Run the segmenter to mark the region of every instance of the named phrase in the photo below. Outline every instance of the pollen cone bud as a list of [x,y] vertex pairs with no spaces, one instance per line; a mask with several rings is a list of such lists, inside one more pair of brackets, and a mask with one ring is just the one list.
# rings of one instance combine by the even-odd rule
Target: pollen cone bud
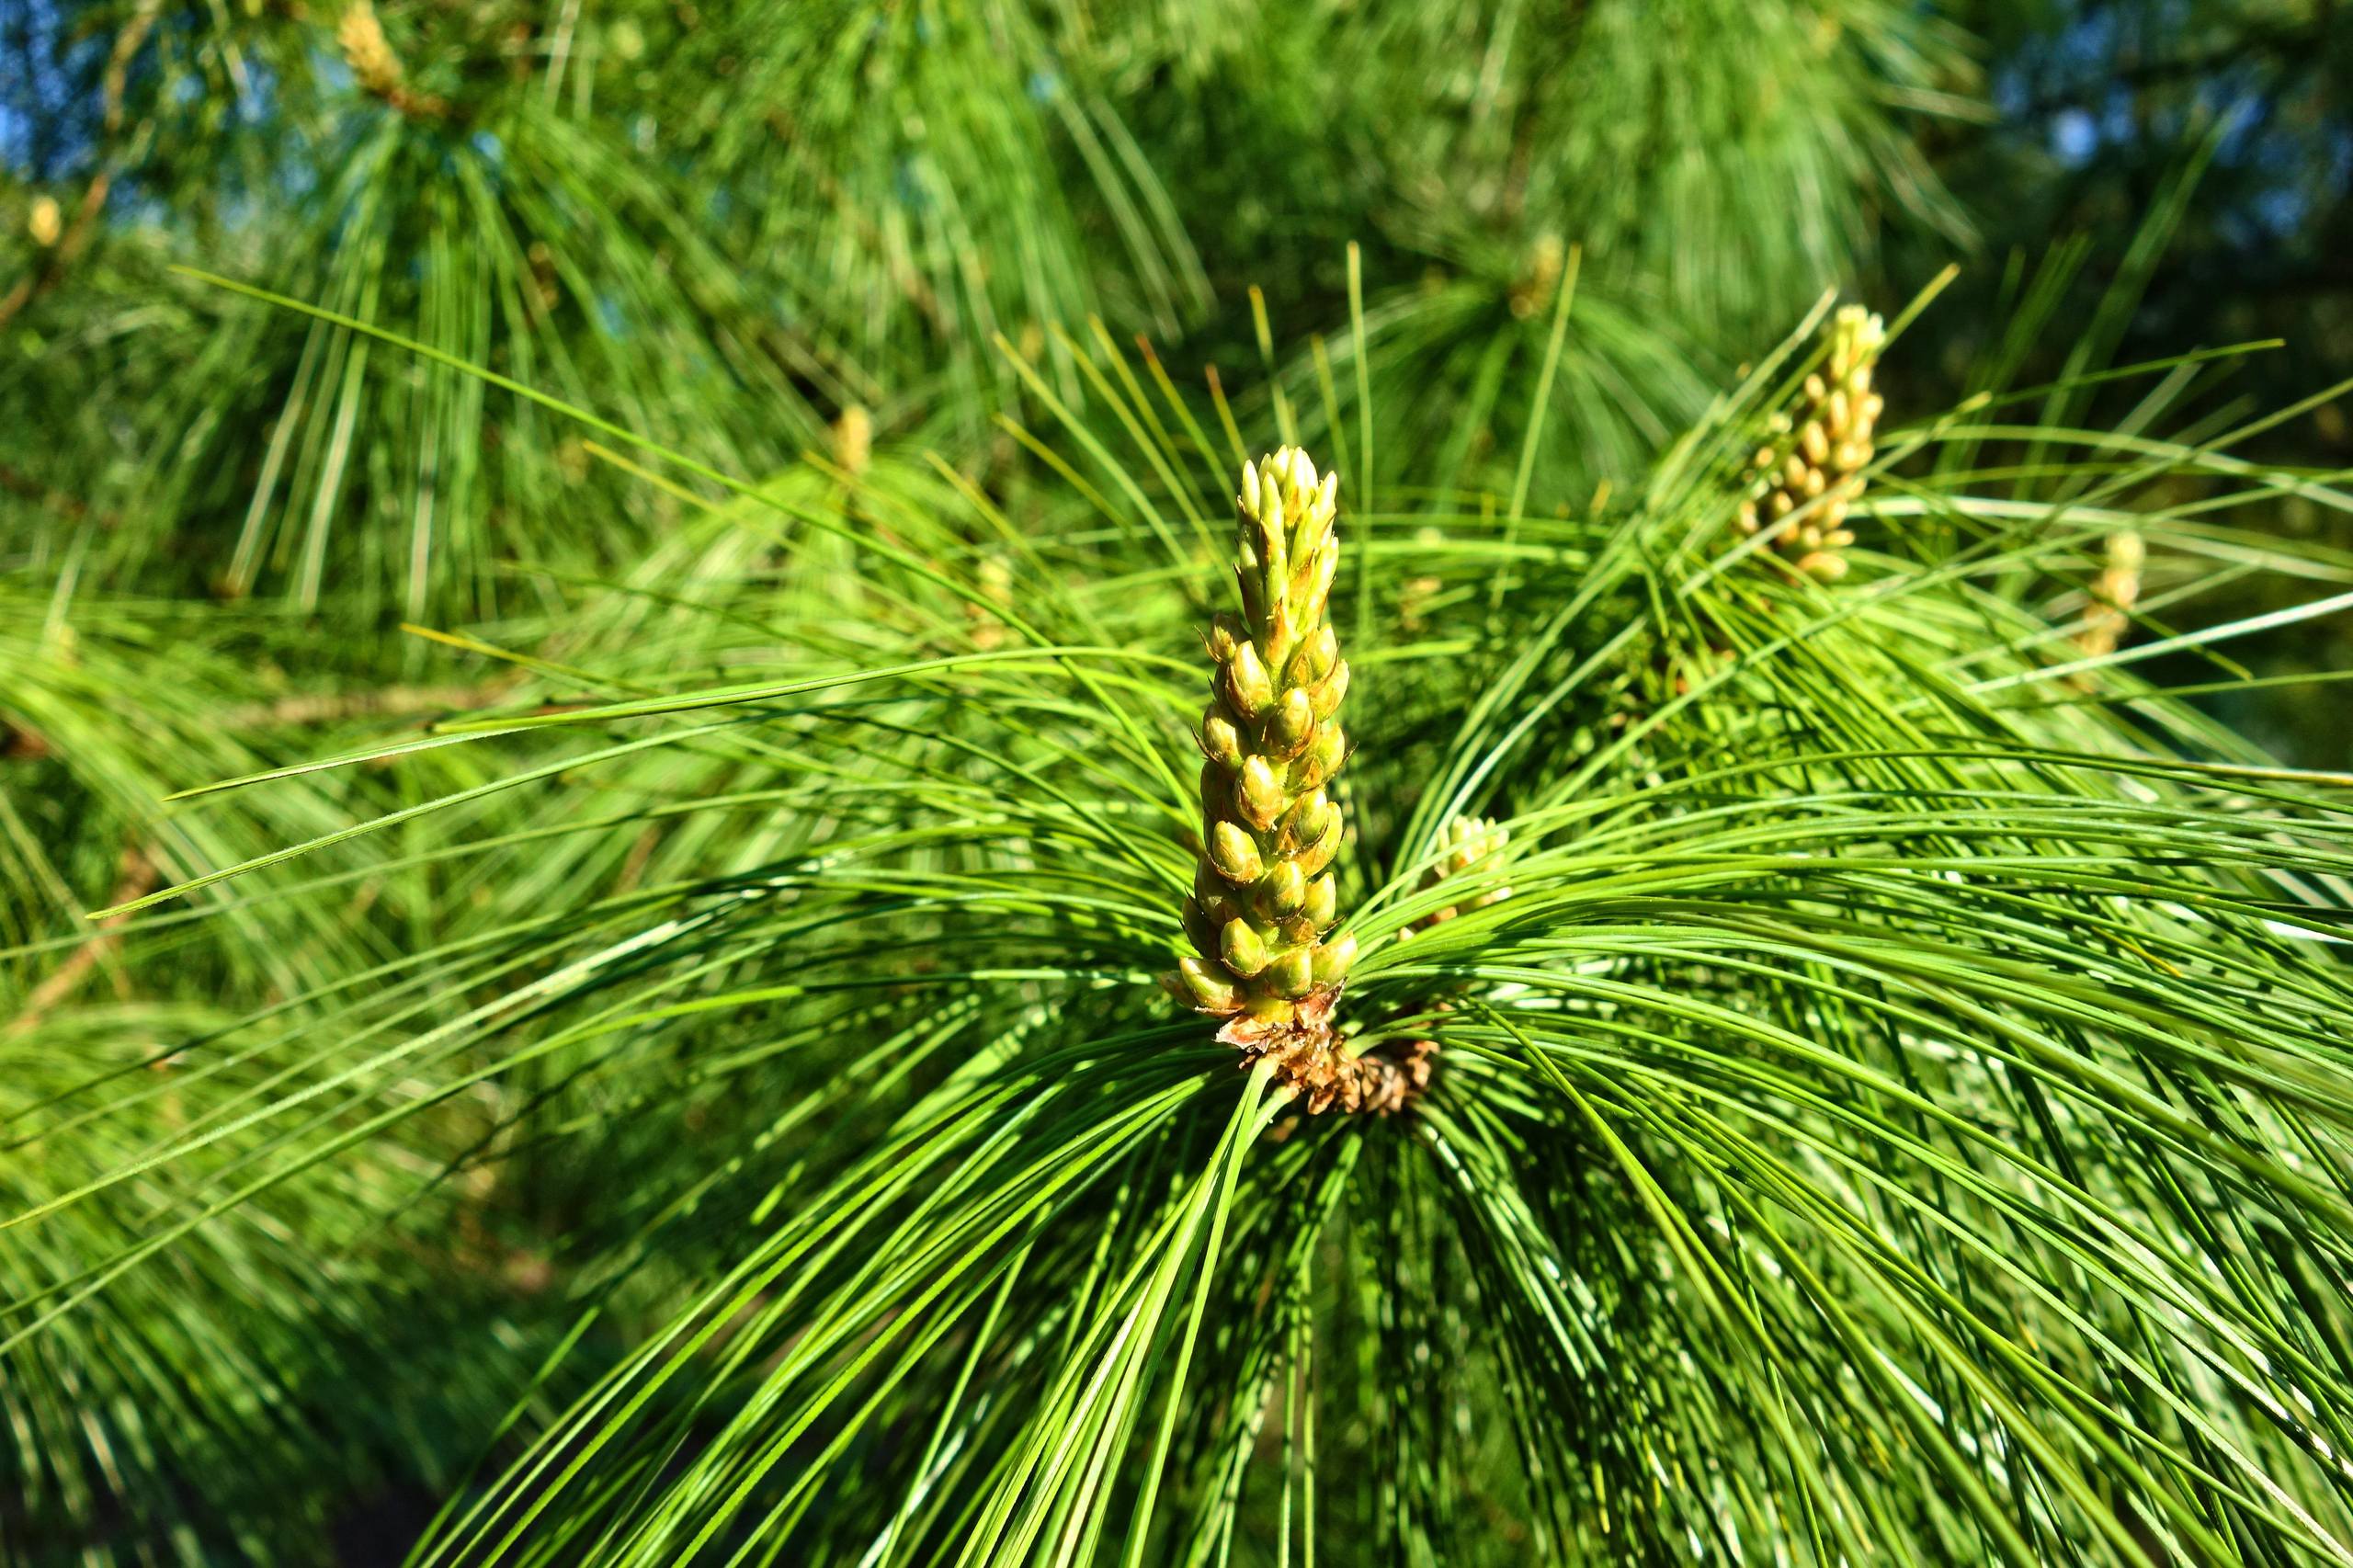
[[1326,873],[1307,883],[1304,891],[1302,911],[1305,918],[1319,928],[1328,926],[1336,915],[1336,881],[1331,874]]
[[1226,1011],[1239,1005],[1237,989],[1221,966],[1189,955],[1181,960],[1179,970],[1168,978],[1176,983],[1168,987],[1179,1000],[1199,1010],[1215,1012]]
[[[1423,873],[1419,886],[1425,891],[1436,889],[1456,878],[1466,877],[1500,852],[1509,841],[1509,830],[1488,819],[1459,816],[1450,820],[1439,835],[1442,853]],[[1404,935],[1449,921],[1472,909],[1486,907],[1510,897],[1513,891],[1509,886],[1493,886],[1438,910],[1416,922]]]
[[2085,655],[2101,658],[2114,652],[2130,628],[2131,616],[2141,596],[2145,548],[2139,534],[2122,530],[2109,537],[2103,569],[2091,589],[2091,605],[2075,642]]
[[1317,983],[1336,987],[1345,981],[1357,951],[1357,941],[1353,933],[1345,932],[1329,941],[1318,946],[1313,959],[1313,978]]
[[1222,683],[1233,706],[1245,720],[1258,719],[1274,702],[1273,686],[1264,664],[1253,644],[1246,642],[1240,644],[1223,667]]
[[1261,754],[1246,755],[1237,776],[1234,795],[1235,804],[1252,827],[1263,832],[1273,825],[1289,804],[1289,796],[1282,782],[1282,774]]
[[1309,691],[1300,687],[1288,690],[1268,719],[1267,732],[1271,749],[1278,755],[1288,756],[1303,749],[1313,734],[1317,714],[1313,699]]
[[1309,884],[1296,859],[1279,860],[1263,878],[1263,900],[1267,913],[1279,920],[1292,915],[1301,909],[1306,898]]
[[1839,309],[1830,325],[1824,364],[1805,381],[1795,415],[1776,415],[1768,424],[1776,439],[1756,450],[1736,517],[1742,532],[1754,533],[1805,509],[1800,522],[1781,528],[1771,540],[1772,549],[1797,570],[1824,582],[1845,576],[1849,562],[1837,551],[1853,539],[1841,524],[1864,488],[1863,471],[1872,460],[1876,424],[1884,405],[1871,385],[1886,332],[1880,317],[1855,304]]
[[1300,1005],[1313,999],[1317,1028],[1346,969],[1353,946],[1326,941],[1338,913],[1336,882],[1325,869],[1342,842],[1341,812],[1324,789],[1347,758],[1347,739],[1336,716],[1347,688],[1347,672],[1327,614],[1338,555],[1337,475],[1319,473],[1306,452],[1289,447],[1245,468],[1239,487],[1233,562],[1245,613],[1220,616],[1203,641],[1212,663],[1211,697],[1199,731],[1203,756],[1201,871],[1196,880],[1195,908],[1218,918],[1188,918],[1188,933],[1197,951],[1169,981],[1170,991],[1207,1014],[1243,1015],[1259,1030],[1300,1026]]
[[1245,918],[1238,916],[1227,922],[1222,932],[1219,958],[1225,968],[1237,981],[1247,981],[1267,969],[1269,959],[1267,942]]
[[1313,985],[1313,953],[1307,947],[1292,948],[1269,963],[1264,973],[1265,983],[1279,996],[1289,1001],[1295,1001],[1305,996]]
[[1233,822],[1218,822],[1210,835],[1208,859],[1226,881],[1246,887],[1259,881],[1265,869],[1263,860],[1255,838],[1248,830]]
[[1242,758],[1240,733],[1235,722],[1212,710],[1204,719],[1200,737],[1204,756],[1230,768],[1238,767]]

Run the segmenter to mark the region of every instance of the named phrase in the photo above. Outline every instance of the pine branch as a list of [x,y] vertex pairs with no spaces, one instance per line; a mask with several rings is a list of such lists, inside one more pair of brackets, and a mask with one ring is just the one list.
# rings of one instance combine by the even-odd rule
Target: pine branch
[[[2,1034],[11,1037],[24,1036],[37,1029],[48,1016],[68,1001],[91,971],[103,963],[111,963],[121,943],[121,927],[129,915],[118,915],[99,923],[97,930],[74,949],[58,969],[35,986]],[[119,906],[139,899],[155,884],[158,872],[151,856],[134,845],[123,851],[121,872],[108,906]]]

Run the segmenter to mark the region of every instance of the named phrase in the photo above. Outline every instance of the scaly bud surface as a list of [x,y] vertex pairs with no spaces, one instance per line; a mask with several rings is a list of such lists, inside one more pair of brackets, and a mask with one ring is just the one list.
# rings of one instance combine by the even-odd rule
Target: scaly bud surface
[[1262,1028],[1297,1022],[1300,1005],[1323,989],[1336,990],[1347,967],[1326,938],[1336,917],[1336,895],[1321,873],[1339,846],[1342,823],[1324,788],[1347,757],[1347,741],[1336,715],[1348,676],[1326,613],[1338,557],[1336,475],[1319,476],[1305,451],[1288,448],[1243,469],[1233,562],[1245,615],[1221,615],[1203,642],[1214,664],[1201,724],[1202,865],[1186,922],[1200,960],[1170,978],[1170,988],[1199,1010],[1221,1016],[1241,1015]]
[[[1435,889],[1455,876],[1465,874],[1503,849],[1509,840],[1509,830],[1487,818],[1458,816],[1449,820],[1440,833],[1441,856],[1423,872],[1419,885],[1425,891]],[[1486,907],[1511,897],[1512,888],[1504,885],[1440,909],[1420,920],[1402,936],[1451,920],[1467,910]]]
[[1751,462],[1748,484],[1737,516],[1743,532],[1754,533],[1804,512],[1773,537],[1772,548],[1799,570],[1825,582],[1844,576],[1848,563],[1841,551],[1855,538],[1845,525],[1850,508],[1861,494],[1883,400],[1871,389],[1875,367],[1886,335],[1881,319],[1857,304],[1839,309],[1829,328],[1827,356],[1820,369],[1807,378],[1796,418],[1776,415],[1775,439],[1759,448]]
[[1338,714],[1350,676],[1327,615],[1338,559],[1336,475],[1319,475],[1306,452],[1288,447],[1242,470],[1233,561],[1243,615],[1220,614],[1202,642],[1213,665],[1199,727],[1201,852],[1182,922],[1195,950],[1162,983],[1189,1007],[1226,1020],[1219,1038],[1242,1049],[1245,1061],[1273,1059],[1280,1080],[1313,1112],[1332,1106],[1386,1113],[1402,1108],[1429,1076],[1426,1054],[1405,1063],[1350,1054],[1333,1032],[1329,1017],[1357,949],[1352,935],[1332,935],[1338,913],[1336,881],[1327,869],[1343,842],[1343,814],[1326,789],[1349,754]]

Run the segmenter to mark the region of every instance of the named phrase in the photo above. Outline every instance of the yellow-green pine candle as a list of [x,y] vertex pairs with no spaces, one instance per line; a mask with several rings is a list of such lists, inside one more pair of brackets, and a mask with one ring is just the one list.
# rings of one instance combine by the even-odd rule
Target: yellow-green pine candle
[[1183,920],[1195,951],[1165,983],[1196,1010],[1237,1020],[1230,1038],[1324,1017],[1346,975],[1356,947],[1352,936],[1330,937],[1338,911],[1332,861],[1342,841],[1342,814],[1327,788],[1347,756],[1347,741],[1336,716],[1350,678],[1327,615],[1337,564],[1336,475],[1320,476],[1305,451],[1286,448],[1243,469],[1233,559],[1243,613],[1219,615],[1205,641],[1214,665],[1199,729],[1201,851]]
[[1840,552],[1855,537],[1845,526],[1848,510],[1861,494],[1883,400],[1871,389],[1876,362],[1886,337],[1881,318],[1859,305],[1842,306],[1832,321],[1824,363],[1804,383],[1802,403],[1796,420],[1776,415],[1777,426],[1787,439],[1759,447],[1751,466],[1749,493],[1739,507],[1742,530],[1753,533],[1799,515],[1775,536],[1772,547],[1799,570],[1827,582],[1845,575],[1848,562]]
[[[1443,854],[1424,871],[1419,886],[1425,891],[1438,887],[1453,877],[1467,875],[1510,842],[1508,829],[1486,817],[1456,816],[1448,822],[1438,835]],[[1427,928],[1455,918],[1467,910],[1488,907],[1511,896],[1512,888],[1499,885],[1464,902],[1440,908],[1401,934],[1401,937],[1409,937],[1415,929]]]

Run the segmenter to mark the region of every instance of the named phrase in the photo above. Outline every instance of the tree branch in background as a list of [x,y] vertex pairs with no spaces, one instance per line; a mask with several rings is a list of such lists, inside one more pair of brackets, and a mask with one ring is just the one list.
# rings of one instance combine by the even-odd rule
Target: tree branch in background
[[220,719],[223,728],[233,730],[309,726],[369,717],[404,717],[472,710],[494,705],[514,689],[518,680],[511,678],[472,687],[406,687],[338,693],[304,694],[230,709]]
[[[0,329],[5,329],[31,301],[53,287],[85,249],[111,191],[116,175],[131,161],[119,149],[89,182],[70,222],[56,240],[44,263],[28,271],[0,300]],[[113,45],[103,77],[105,133],[110,141],[119,133],[124,119],[124,103],[130,64],[147,40],[161,13],[162,0],[143,0]]]
[[[129,917],[127,912],[102,922],[97,934],[74,949],[51,975],[36,986],[5,1032],[11,1039],[32,1031],[53,1008],[70,998],[93,969],[111,959],[120,941],[119,928]],[[156,869],[148,856],[135,842],[124,849],[119,880],[108,903],[118,905],[142,898],[156,883]]]

